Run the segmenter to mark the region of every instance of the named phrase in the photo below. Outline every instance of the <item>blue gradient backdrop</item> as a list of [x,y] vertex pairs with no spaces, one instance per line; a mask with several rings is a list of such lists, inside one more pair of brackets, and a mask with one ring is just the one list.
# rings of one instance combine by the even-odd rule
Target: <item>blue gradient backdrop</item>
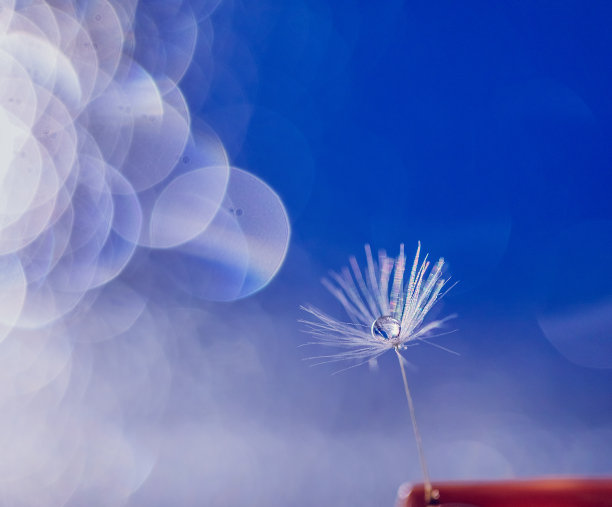
[[[445,257],[458,284],[444,300],[443,312],[457,312],[456,331],[438,342],[460,353],[460,358],[426,346],[410,350],[414,368],[409,375],[433,478],[501,478],[564,474],[608,474],[612,472],[612,274],[612,206],[611,201],[612,73],[610,65],[612,8],[608,2],[382,2],[260,1],[222,5],[215,14],[218,32],[214,50],[223,56],[236,88],[212,82],[211,99],[199,112],[217,129],[234,162],[266,180],[285,201],[293,227],[291,247],[281,272],[267,288],[250,299],[215,309],[230,319],[256,319],[259,332],[245,334],[265,370],[257,382],[238,372],[226,416],[236,421],[255,462],[245,467],[255,478],[244,498],[261,491],[263,504],[322,505],[391,505],[399,482],[421,480],[395,359],[383,358],[376,373],[363,366],[332,377],[333,368],[307,366],[301,361],[316,351],[295,347],[308,339],[298,331],[299,305],[309,301],[338,314],[342,310],[318,283],[328,269],[339,269],[353,253],[363,260],[364,241],[395,254],[401,241],[411,250],[419,239],[432,255]],[[244,131],[224,129],[224,113],[248,109]]]
[[301,304],[312,304],[342,319],[341,307],[319,282],[329,269],[340,270],[354,254],[362,263],[364,242],[395,256],[403,242],[410,257],[420,241],[433,258],[444,256],[456,285],[432,313],[459,315],[451,322],[456,331],[435,341],[458,355],[423,344],[407,349],[408,374],[432,479],[503,479],[561,475],[612,475],[612,30],[612,3],[607,1],[465,2],[274,0],[94,0],[87,2],[0,0],[0,195],[0,429],[0,504],[20,506],[391,506],[401,483],[422,481],[397,362],[391,353],[380,358],[377,369],[366,365],[334,375],[335,365],[311,366],[307,358],[322,353],[303,332]]

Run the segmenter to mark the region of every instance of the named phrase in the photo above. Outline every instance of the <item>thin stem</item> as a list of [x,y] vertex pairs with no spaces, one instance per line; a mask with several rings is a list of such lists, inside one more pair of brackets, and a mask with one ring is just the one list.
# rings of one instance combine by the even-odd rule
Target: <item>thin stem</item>
[[424,478],[425,504],[430,505],[432,489],[422,444],[420,433],[417,425],[413,403],[408,385],[407,378],[403,362],[403,358],[398,349],[396,347],[395,351],[397,355],[402,375],[406,397],[408,403],[418,454]]

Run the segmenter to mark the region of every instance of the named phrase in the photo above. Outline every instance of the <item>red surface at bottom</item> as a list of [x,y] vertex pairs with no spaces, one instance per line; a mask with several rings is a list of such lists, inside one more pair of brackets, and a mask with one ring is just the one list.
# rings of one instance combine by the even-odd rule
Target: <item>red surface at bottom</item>
[[[612,507],[612,478],[589,479],[577,478],[547,478],[530,480],[486,482],[433,482],[431,487],[439,492],[439,500],[430,504],[451,507],[587,507]],[[424,488],[422,484],[402,486],[398,494],[398,507],[425,507]]]

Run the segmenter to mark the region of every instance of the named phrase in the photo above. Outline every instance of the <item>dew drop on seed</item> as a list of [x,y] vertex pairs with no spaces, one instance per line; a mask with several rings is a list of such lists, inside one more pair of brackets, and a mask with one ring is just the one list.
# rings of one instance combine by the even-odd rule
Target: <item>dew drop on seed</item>
[[390,316],[381,316],[373,322],[371,329],[372,336],[376,338],[381,338],[387,340],[398,338],[401,331],[401,326],[398,320]]

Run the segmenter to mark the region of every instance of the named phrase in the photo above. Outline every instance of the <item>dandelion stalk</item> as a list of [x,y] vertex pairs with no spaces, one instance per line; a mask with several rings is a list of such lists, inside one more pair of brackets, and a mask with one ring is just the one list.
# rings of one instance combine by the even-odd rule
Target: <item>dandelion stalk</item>
[[421,468],[423,473],[424,481],[425,502],[427,506],[431,500],[431,494],[432,488],[427,465],[423,448],[421,436],[418,428],[412,397],[409,388],[406,374],[403,362],[404,362],[403,358],[398,349],[396,347],[395,351],[397,355],[402,375],[405,393],[408,404],[415,439]]

